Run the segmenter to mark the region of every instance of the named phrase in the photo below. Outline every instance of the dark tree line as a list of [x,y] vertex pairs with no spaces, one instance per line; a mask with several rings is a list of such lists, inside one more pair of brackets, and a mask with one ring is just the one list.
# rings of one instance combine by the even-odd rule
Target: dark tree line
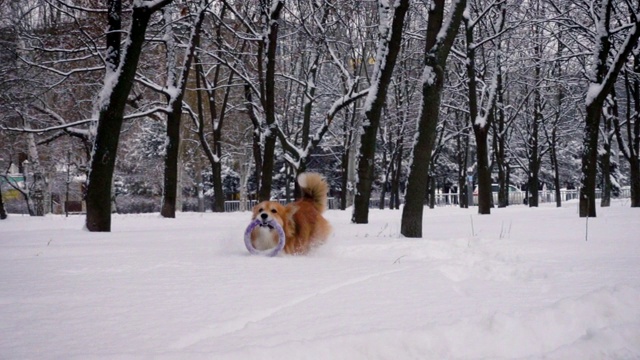
[[[309,170],[321,171],[330,178],[343,210],[352,202],[354,223],[367,223],[370,200],[378,194],[383,208],[387,191],[396,209],[405,190],[401,232],[407,237],[420,237],[424,204],[433,205],[436,188],[457,186],[460,206],[468,206],[469,178],[477,185],[478,213],[489,214],[492,206],[509,206],[509,188],[513,182],[527,188],[529,206],[538,206],[541,183],[552,184],[560,207],[560,188],[571,184],[580,188],[580,216],[596,216],[595,188],[602,186],[604,207],[621,179],[631,186],[631,207],[640,206],[638,36],[638,4],[627,1],[532,1],[523,6],[515,2],[486,0],[414,2],[407,0],[367,2],[334,0],[314,1],[262,0],[258,3],[194,0],[180,2],[156,1],[29,0],[1,10],[1,119],[2,152],[7,159],[4,175],[28,158],[32,182],[29,189],[18,189],[34,214],[45,214],[42,198],[48,189],[47,175],[60,165],[63,152],[74,152],[74,172],[86,175],[87,228],[92,231],[110,231],[112,213],[122,175],[135,170],[142,178],[155,162],[163,181],[148,178],[140,187],[156,182],[159,189],[150,191],[160,198],[162,217],[176,217],[185,187],[197,188],[199,198],[212,197],[213,211],[224,211],[225,183],[232,181],[241,198],[266,199],[294,194],[296,174]],[[497,205],[493,203],[492,183],[499,184]],[[139,142],[144,133],[157,140],[145,145]],[[615,153],[620,152],[627,164],[618,162]]]

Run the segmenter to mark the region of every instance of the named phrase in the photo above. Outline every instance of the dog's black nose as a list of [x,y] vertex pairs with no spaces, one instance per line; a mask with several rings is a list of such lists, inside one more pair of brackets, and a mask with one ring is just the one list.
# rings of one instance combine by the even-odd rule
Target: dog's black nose
[[264,220],[267,219],[268,215],[269,214],[263,213],[259,216]]

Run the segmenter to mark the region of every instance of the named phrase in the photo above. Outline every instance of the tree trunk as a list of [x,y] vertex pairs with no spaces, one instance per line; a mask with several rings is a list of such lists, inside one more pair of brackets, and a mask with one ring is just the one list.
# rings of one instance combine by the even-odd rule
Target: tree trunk
[[[198,111],[200,123],[198,127],[198,135],[205,154],[210,164],[212,172],[213,193],[212,212],[224,212],[225,196],[223,187],[222,172],[222,166],[220,162],[222,155],[222,149],[221,142],[223,125],[231,87],[227,86],[225,92],[221,108],[218,112],[217,103],[217,89],[219,86],[220,71],[223,64],[216,65],[212,82],[208,82],[202,65],[199,60],[197,53],[194,59],[196,67],[196,88],[201,89],[200,83],[205,85],[203,91],[197,90]],[[206,93],[208,101],[212,135],[212,146],[209,145],[204,134],[204,116],[201,92]],[[223,25],[222,21],[216,25],[216,41],[221,44],[223,40],[221,32]],[[224,3],[220,10],[219,18],[224,19],[228,7]],[[231,84],[235,73],[231,70],[226,84]],[[196,46],[199,47],[200,41],[200,36],[196,33]],[[246,42],[243,42],[240,51],[244,50]]]
[[[390,164],[387,159],[387,154],[389,145],[387,143],[383,143],[382,166],[382,170],[384,173],[381,184],[380,188],[379,209],[382,210],[385,208],[385,202],[387,189],[388,185],[390,169]],[[381,141],[384,141],[384,136],[380,136],[382,137]]]
[[607,96],[613,87],[621,69],[626,62],[629,55],[636,46],[640,35],[640,18],[633,17],[634,24],[622,48],[618,49],[615,61],[609,69],[607,62],[611,48],[609,36],[609,25],[612,6],[611,1],[603,0],[604,12],[604,18],[602,22],[605,28],[596,30],[600,37],[596,41],[595,68],[594,81],[590,86],[586,103],[586,110],[581,171],[582,175],[581,179],[579,203],[579,217],[596,217],[595,200],[596,179],[597,171],[597,159],[599,122],[602,114],[602,107]]
[[[459,134],[456,137],[457,150],[458,180],[458,198],[460,208],[468,208],[469,205],[466,185],[467,179],[467,170],[469,154],[469,138],[468,127],[463,124]],[[462,124],[466,119],[456,121],[456,123]]]
[[586,113],[583,143],[584,147],[582,154],[582,161],[581,170],[582,176],[580,189],[579,206],[579,217],[596,217],[596,201],[595,196],[597,168],[597,153],[599,129],[599,120],[601,116],[602,101],[594,101],[587,106]]
[[280,0],[273,11],[270,11],[268,38],[267,51],[265,80],[264,87],[265,91],[264,98],[264,108],[267,128],[264,138],[260,186],[258,192],[258,200],[263,201],[270,200],[274,167],[274,157],[277,133],[276,134],[275,107],[275,67],[279,25],[280,16],[284,3]]
[[[478,180],[478,214],[490,214],[493,201],[491,171],[489,162],[488,135],[492,120],[493,104],[489,103],[486,110],[481,109],[482,104],[478,104],[477,95],[477,89],[475,55],[474,28],[469,24],[470,19],[464,18],[467,49],[467,60],[466,62],[467,68],[469,102],[469,117],[474,133],[477,147],[476,156]],[[480,111],[485,112],[481,117]]]
[[[126,101],[134,80],[142,45],[145,40],[145,34],[152,13],[169,3],[171,0],[167,0],[156,3],[153,7],[142,6],[133,8],[131,27],[128,34],[127,47],[124,52],[125,55],[118,67],[120,73],[111,89],[110,79],[107,79],[100,97],[99,105],[99,116],[96,136],[93,148],[93,155],[91,159],[86,199],[87,212],[86,219],[86,226],[89,231],[111,231],[111,189],[116,156]],[[107,35],[107,43],[111,43],[111,37],[118,33],[120,29],[110,29]],[[121,15],[109,12],[109,17]]]
[[[626,142],[622,135],[620,122],[618,118],[613,118],[613,123],[618,144],[619,149],[629,164],[630,171],[629,175],[630,189],[630,199],[631,207],[640,207],[640,159],[639,157],[640,149],[640,81],[635,75],[633,81],[630,81],[628,71],[625,70],[625,91],[627,100],[626,115]],[[636,73],[640,71],[640,56],[634,55],[634,69]]]
[[490,214],[493,203],[492,183],[490,166],[489,161],[488,138],[488,127],[473,126],[476,141],[477,151],[477,159],[478,191],[478,214]]
[[[356,107],[354,107],[352,113],[348,115],[345,115],[345,120],[343,123],[343,132],[344,136],[343,143],[343,151],[341,155],[341,170],[342,174],[341,181],[341,194],[340,209],[345,210],[350,204],[352,197],[352,179],[355,177],[354,172],[354,164],[353,160],[355,151],[355,146],[353,143],[355,130],[354,126],[357,114]],[[347,121],[347,116],[348,116],[349,121]]]
[[610,165],[611,167],[610,158],[610,150],[608,144],[603,144],[604,149],[600,157],[600,163],[602,175],[602,190],[600,206],[603,207],[609,207],[611,203],[611,178]]
[[7,213],[5,208],[1,191],[0,192],[0,220],[3,220],[7,218]]
[[557,155],[557,126],[554,126],[552,133],[552,140],[550,146],[550,156],[551,164],[553,169],[554,179],[555,197],[556,207],[561,207],[562,203],[560,187],[560,180],[559,165]]
[[427,186],[431,154],[435,141],[444,77],[444,70],[449,53],[462,18],[462,14],[466,6],[466,0],[461,0],[456,3],[446,30],[444,40],[440,42],[435,42],[442,27],[445,2],[444,0],[434,0],[430,10],[425,49],[425,65],[423,74],[421,111],[418,121],[417,132],[413,148],[411,165],[409,171],[406,188],[405,205],[403,209],[401,224],[401,233],[407,237],[422,237],[422,231],[423,203]]
[[640,159],[636,159],[630,163],[630,183],[631,207],[640,207]]
[[[640,207],[640,81],[636,75],[633,82],[634,91],[632,96],[626,96],[630,103],[633,96],[634,112],[635,114],[632,128],[631,119],[631,111],[628,111],[627,122],[628,146],[629,151],[624,153],[628,153],[627,159],[630,165],[630,185],[631,207]],[[634,54],[634,72],[640,73],[640,56]]]
[[[374,82],[377,86],[369,92],[366,103],[370,105],[365,112],[366,122],[363,126],[363,132],[360,138],[360,147],[357,164],[357,179],[352,222],[360,224],[368,223],[369,202],[374,175],[374,164],[376,144],[376,136],[386,98],[388,87],[391,81],[394,67],[400,50],[405,15],[409,7],[409,0],[400,0],[397,6],[389,16],[392,21],[390,29],[387,24],[381,37],[377,52],[376,69],[374,73]],[[386,24],[383,11],[379,22]]]
[[[227,87],[224,98],[222,108],[219,112],[217,111],[215,91],[208,92],[209,108],[211,116],[211,120],[213,141],[213,145],[211,150],[212,154],[208,155],[211,166],[214,197],[212,207],[212,212],[224,212],[225,195],[223,187],[222,170],[221,157],[222,159],[222,132],[223,122],[226,112],[226,107],[231,87]],[[231,83],[234,72],[231,72],[227,83]],[[201,74],[204,79],[204,71]],[[215,78],[219,75],[216,73]],[[218,83],[216,79],[214,83]]]
[[163,199],[161,215],[166,218],[175,218],[177,203],[178,192],[183,190],[178,187],[180,160],[181,123],[182,113],[182,104],[192,63],[195,56],[196,46],[199,42],[199,35],[205,12],[204,7],[199,10],[197,19],[193,25],[194,27],[192,36],[189,40],[189,47],[186,51],[181,73],[172,85],[178,89],[178,93],[169,97],[171,111],[167,116],[167,145],[165,158],[164,177]]
[[[560,177],[560,167],[558,159],[558,132],[562,117],[564,98],[563,84],[558,84],[557,89],[555,119],[551,133],[549,145],[550,151],[550,159],[553,170],[556,207],[561,207],[562,203]],[[554,77],[559,79],[563,77],[563,64],[561,60],[563,57],[564,49],[565,47],[561,37],[564,33],[560,32],[556,36],[558,37],[557,46],[558,46],[556,58],[558,59],[554,62],[553,75]]]
[[395,158],[391,161],[395,162],[392,172],[391,188],[390,199],[390,209],[399,209],[400,205],[400,191],[399,187],[402,167],[403,145],[403,138],[399,128],[398,133],[398,138],[396,147]]
[[252,133],[252,151],[254,162],[254,170],[253,174],[257,187],[257,193],[261,187],[260,180],[261,182],[262,166],[263,162],[262,157],[262,151],[260,137],[260,122],[257,117],[253,104],[253,100],[251,87],[249,84],[245,84],[244,89],[244,94],[246,111],[253,125],[254,130]]
[[611,178],[613,175],[611,172],[611,143],[613,140],[614,133],[612,130],[613,119],[618,117],[618,110],[615,89],[611,89],[611,95],[606,103],[605,108],[606,109],[603,120],[603,142],[602,151],[600,154],[600,161],[602,176],[602,190],[600,206],[603,207],[609,207],[611,203],[612,183]]
[[340,205],[340,210],[346,210],[347,205],[347,201],[348,187],[349,186],[348,179],[349,156],[349,152],[348,148],[344,148],[344,149],[341,155],[341,182]]
[[529,186],[528,186],[530,194],[528,201],[529,207],[538,207],[539,203],[539,177],[540,161],[538,157],[539,152],[538,141],[538,122],[534,117],[533,132],[532,136],[530,140],[531,151],[529,155]]
[[274,133],[274,135],[265,136],[264,145],[263,158],[261,178],[260,184],[260,188],[258,194],[258,201],[266,201],[271,199],[271,194],[272,182],[274,167],[274,158],[276,143],[276,137]]
[[436,179],[434,176],[430,176],[429,186],[428,195],[429,193],[428,205],[430,209],[434,209],[436,200],[436,188],[437,184],[436,183]]
[[[537,87],[534,91],[534,105],[531,128],[530,130],[529,145],[529,189],[531,195],[528,202],[529,207],[539,207],[539,175],[541,160],[540,155],[540,144],[539,139],[540,133],[539,126],[542,121],[541,104],[541,95],[540,91]],[[536,62],[535,71],[535,80],[537,84],[541,77],[540,72],[541,72],[539,62]],[[536,50],[541,55],[540,45],[536,45]]]
[[182,101],[180,98],[180,101],[176,100],[173,104],[171,113],[167,117],[166,137],[168,141],[166,151],[164,162],[164,177],[163,198],[161,211],[161,215],[166,218],[175,218],[176,210],[178,176],[180,140]]
[[218,160],[212,164],[212,175],[214,198],[212,204],[212,211],[217,213],[224,212],[225,196],[223,185],[222,172],[222,165],[220,161],[222,154],[221,147],[221,143],[219,139],[214,140],[214,150]]
[[35,216],[45,216],[45,202],[47,186],[43,168],[40,164],[39,156],[35,140],[35,137],[33,133],[28,133],[27,138],[29,158],[31,161],[29,165],[29,168],[32,175],[32,180],[28,190],[29,195],[28,197],[32,204],[33,213],[30,215]]
[[204,191],[204,178],[202,170],[202,165],[201,161],[197,160],[196,165],[197,192],[198,205],[198,209],[197,211],[202,213],[206,211]]
[[[583,147],[581,169],[582,174],[579,195],[579,217],[596,217],[596,202],[595,197],[597,166],[597,158],[599,127],[599,122],[602,115],[602,107],[609,89],[603,86],[599,93],[594,97],[591,93],[592,98],[587,100],[586,108],[585,125],[583,136]],[[600,38],[597,39],[596,44],[597,48],[594,80],[599,83],[604,81],[604,78],[607,72],[607,59],[611,46],[608,36],[608,32],[611,10],[611,6],[610,1],[603,1],[601,6],[605,6],[605,19],[602,20],[606,29],[599,29]]]
[[[503,108],[501,107],[497,109],[497,114],[493,126],[494,134],[493,139],[495,156],[498,173],[498,183],[499,187],[498,194],[498,207],[503,208],[509,206],[509,191],[508,170],[506,148],[507,148],[506,141],[505,116]],[[500,71],[497,77],[496,95],[498,104],[504,104],[502,85],[502,76],[501,69],[497,68],[496,71]]]

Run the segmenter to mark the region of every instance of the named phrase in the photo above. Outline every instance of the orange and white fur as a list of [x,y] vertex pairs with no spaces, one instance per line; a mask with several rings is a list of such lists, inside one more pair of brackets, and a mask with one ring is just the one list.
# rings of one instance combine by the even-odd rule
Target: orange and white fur
[[328,184],[320,174],[314,173],[303,173],[298,176],[298,181],[303,196],[296,201],[285,206],[273,201],[265,201],[254,206],[252,220],[260,219],[264,225],[257,226],[251,233],[251,241],[254,248],[258,250],[265,250],[273,248],[277,245],[279,238],[276,230],[266,225],[271,220],[277,221],[283,229],[286,239],[284,250],[285,254],[297,255],[306,254],[314,248],[324,243],[330,234],[331,230],[330,224],[322,215],[326,208]]

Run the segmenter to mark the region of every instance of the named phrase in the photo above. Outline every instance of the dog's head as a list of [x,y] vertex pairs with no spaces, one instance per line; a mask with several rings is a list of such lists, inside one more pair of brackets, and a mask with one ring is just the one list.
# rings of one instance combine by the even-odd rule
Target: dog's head
[[284,206],[277,202],[271,201],[264,201],[254,206],[253,211],[252,219],[258,219],[262,221],[262,224],[265,224],[271,220],[274,220],[278,222],[280,226],[284,226],[284,220],[286,211]]

